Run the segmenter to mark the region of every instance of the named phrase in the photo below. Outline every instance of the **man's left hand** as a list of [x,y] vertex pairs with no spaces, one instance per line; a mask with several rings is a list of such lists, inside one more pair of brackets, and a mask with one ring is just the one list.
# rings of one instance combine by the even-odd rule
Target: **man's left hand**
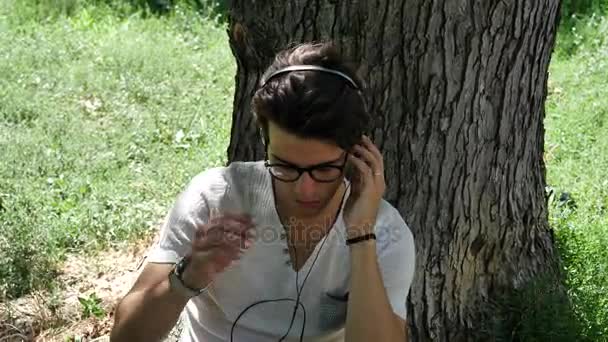
[[347,229],[347,238],[350,238],[366,234],[373,233],[380,202],[384,194],[386,186],[385,182],[383,158],[381,152],[373,143],[370,138],[364,135],[360,143],[355,145],[352,151],[348,156],[355,169],[354,175],[351,180],[351,193],[345,205],[344,219]]

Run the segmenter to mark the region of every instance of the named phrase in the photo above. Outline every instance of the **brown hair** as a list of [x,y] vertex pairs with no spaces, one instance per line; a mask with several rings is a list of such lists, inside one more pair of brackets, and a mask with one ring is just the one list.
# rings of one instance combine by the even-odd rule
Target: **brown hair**
[[[268,141],[268,121],[272,122],[288,132],[304,138],[314,138],[331,142],[347,150],[360,141],[361,135],[369,129],[371,119],[366,107],[363,91],[363,83],[351,66],[344,61],[333,44],[325,43],[303,43],[279,52],[270,66],[263,75],[261,87],[257,90],[252,99],[252,108],[258,125],[267,145]],[[278,70],[292,65],[314,65],[342,72],[352,79],[358,87],[356,89],[346,78],[326,72],[312,71],[293,71],[277,75],[268,80],[268,77]]]

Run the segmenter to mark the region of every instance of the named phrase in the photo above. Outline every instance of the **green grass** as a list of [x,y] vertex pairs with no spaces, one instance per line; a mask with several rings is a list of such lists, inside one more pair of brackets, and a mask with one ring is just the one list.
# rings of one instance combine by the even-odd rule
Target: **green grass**
[[608,14],[608,0],[603,0],[605,3],[605,10],[598,10],[591,13],[590,15],[582,17],[576,15],[568,18],[564,18],[560,27],[557,42],[557,49],[556,54],[559,58],[566,59],[573,57],[580,52],[583,54],[600,49],[607,44],[608,36],[608,24],[605,19]]
[[176,13],[169,16],[143,18],[137,15],[121,18],[85,6],[70,16],[59,16],[40,25],[17,15],[18,2],[6,2],[0,15],[0,184],[0,297],[17,297],[35,288],[46,287],[52,283],[56,267],[67,252],[93,252],[109,246],[122,244],[144,234],[158,223],[185,182],[206,167],[223,164],[229,133],[235,67],[224,28],[211,20],[202,20],[194,14]]
[[[598,37],[581,41],[577,53],[571,56],[559,50],[554,58],[550,70],[549,98],[546,106],[547,116],[545,122],[546,138],[547,182],[554,190],[550,202],[550,223],[555,228],[558,247],[564,260],[568,288],[577,316],[582,320],[584,336],[591,341],[608,341],[608,47],[608,19],[593,17],[581,23],[578,31],[586,30],[586,37]],[[571,201],[560,201],[559,197],[564,192],[569,193]],[[567,49],[568,45],[557,48]]]

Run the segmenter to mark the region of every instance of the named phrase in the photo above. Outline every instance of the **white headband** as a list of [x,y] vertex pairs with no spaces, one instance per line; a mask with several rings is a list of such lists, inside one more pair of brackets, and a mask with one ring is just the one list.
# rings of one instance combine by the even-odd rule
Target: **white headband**
[[337,70],[327,68],[315,65],[292,65],[294,66],[289,66],[278,70],[269,75],[267,79],[262,82],[262,88],[274,77],[280,74],[286,73],[294,71],[319,71],[329,73],[340,76],[349,82],[352,87],[358,90],[359,88],[357,84],[355,83],[353,79],[344,73]]

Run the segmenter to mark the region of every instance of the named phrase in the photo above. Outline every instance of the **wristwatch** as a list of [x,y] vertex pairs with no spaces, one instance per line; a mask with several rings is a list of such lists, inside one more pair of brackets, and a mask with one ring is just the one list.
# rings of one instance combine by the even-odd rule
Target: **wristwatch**
[[170,288],[177,293],[186,299],[190,299],[199,295],[207,290],[208,286],[200,289],[192,288],[186,285],[183,280],[183,274],[186,267],[190,261],[190,258],[187,256],[182,258],[177,262],[172,270],[169,275],[169,280]]

